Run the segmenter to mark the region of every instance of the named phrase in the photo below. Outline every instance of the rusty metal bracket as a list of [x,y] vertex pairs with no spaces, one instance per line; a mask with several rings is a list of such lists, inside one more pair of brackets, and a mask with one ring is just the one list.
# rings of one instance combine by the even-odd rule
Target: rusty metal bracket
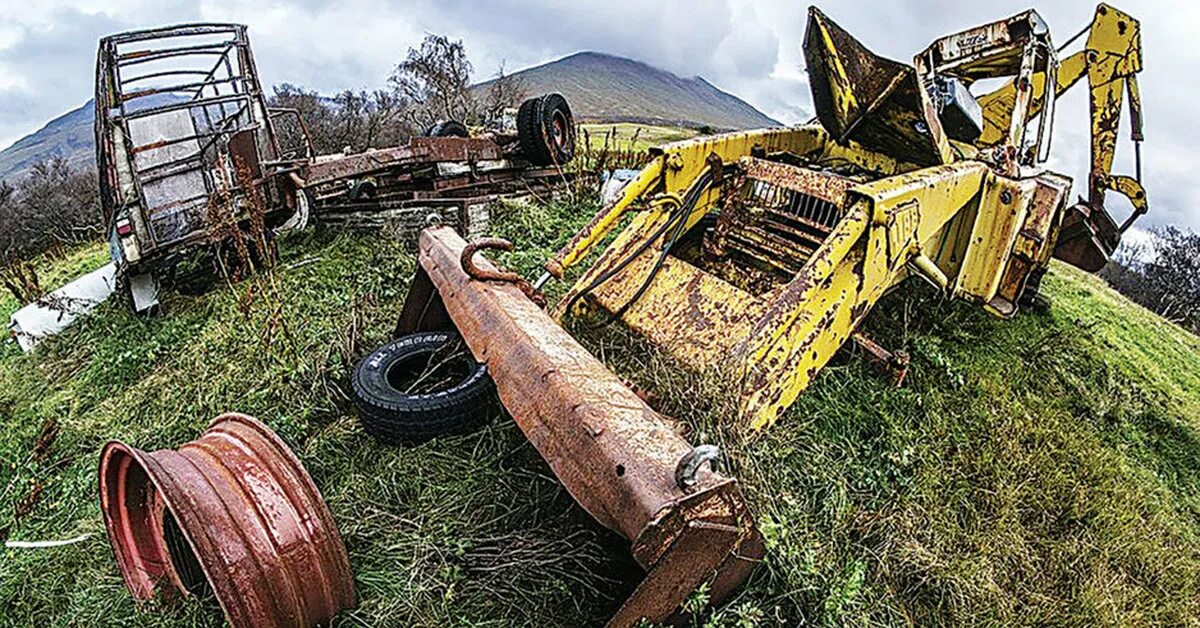
[[893,387],[897,388],[903,385],[910,361],[908,353],[902,350],[891,352],[878,344],[861,332],[855,332],[852,336],[852,340],[864,351],[869,362],[881,372],[891,377]]

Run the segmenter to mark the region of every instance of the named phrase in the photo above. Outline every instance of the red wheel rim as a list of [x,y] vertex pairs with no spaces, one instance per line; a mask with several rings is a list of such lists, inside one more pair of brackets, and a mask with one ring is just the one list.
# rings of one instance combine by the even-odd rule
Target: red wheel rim
[[568,125],[564,114],[560,111],[556,110],[553,115],[551,127],[552,135],[551,140],[554,147],[560,150],[564,150],[567,144],[569,131]]

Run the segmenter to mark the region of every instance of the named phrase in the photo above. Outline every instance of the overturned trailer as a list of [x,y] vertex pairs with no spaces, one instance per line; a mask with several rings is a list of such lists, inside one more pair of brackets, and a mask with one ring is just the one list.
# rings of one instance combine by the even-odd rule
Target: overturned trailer
[[122,290],[137,312],[156,305],[159,275],[196,251],[241,238],[265,249],[274,230],[304,225],[310,220],[360,227],[393,226],[410,233],[432,214],[470,234],[472,220],[479,229],[486,225],[485,204],[500,195],[544,192],[567,179],[560,167],[573,157],[574,129],[569,107],[562,95],[550,94],[527,100],[516,114],[517,133],[489,132],[478,138],[466,137],[462,125],[436,126],[439,136],[415,138],[407,144],[351,154],[316,155],[305,122],[296,110],[269,107],[259,79],[245,26],[236,24],[192,24],[111,35],[100,40],[96,71],[96,145],[103,217]]

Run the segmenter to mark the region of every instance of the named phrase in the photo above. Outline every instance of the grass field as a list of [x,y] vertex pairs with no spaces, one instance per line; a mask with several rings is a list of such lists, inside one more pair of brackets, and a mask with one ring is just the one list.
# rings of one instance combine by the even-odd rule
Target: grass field
[[[732,434],[722,427],[723,403],[710,387],[618,330],[582,338],[606,363],[664,397],[663,410],[688,423],[700,439],[724,445],[769,543],[768,559],[737,599],[703,618],[709,625],[888,624],[1047,624],[1196,625],[1200,618],[1200,341],[1129,302],[1092,277],[1057,264],[1045,283],[1055,307],[1001,322],[963,303],[943,302],[920,284],[892,293],[870,316],[868,328],[876,341],[914,356],[907,385],[895,390],[853,354],[840,357],[775,427],[760,435]],[[96,496],[96,456],[105,440],[117,437],[147,450],[192,440],[215,414],[234,409],[264,418],[294,448],[324,493],[347,543],[361,602],[338,623],[368,626],[589,625],[606,618],[637,581],[624,544],[576,507],[511,420],[501,420],[479,433],[408,449],[381,447],[361,432],[346,397],[348,372],[356,358],[387,338],[415,264],[407,247],[378,237],[312,232],[285,238],[276,270],[200,296],[167,295],[165,317],[136,319],[113,304],[27,357],[10,342],[0,347],[0,525],[12,540],[64,539],[91,532],[91,539],[62,549],[0,550],[0,623],[17,626],[135,625],[216,626],[222,618],[211,598],[175,607],[138,608],[124,590],[104,534]],[[591,213],[587,205],[557,204],[549,207],[507,206],[497,221],[496,234],[514,239],[520,251],[502,260],[527,275]],[[97,245],[42,264],[47,285],[104,262]],[[59,435],[47,455],[34,458],[31,450],[46,420],[58,421]],[[41,497],[18,522],[13,515],[37,486]],[[17,304],[0,299],[4,319]]]
[[585,146],[588,151],[595,151],[601,149],[607,139],[611,148],[622,150],[644,151],[652,146],[698,137],[701,132],[691,129],[630,123],[615,123],[601,124],[580,124],[580,129],[587,133],[581,134],[580,139],[586,140]]

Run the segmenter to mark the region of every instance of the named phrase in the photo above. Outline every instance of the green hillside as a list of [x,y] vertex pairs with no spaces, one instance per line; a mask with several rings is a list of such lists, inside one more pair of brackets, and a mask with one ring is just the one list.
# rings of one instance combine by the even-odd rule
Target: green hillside
[[[716,129],[745,129],[781,125],[741,99],[718,88],[701,77],[684,78],[635,60],[597,52],[580,52],[562,59],[514,73],[529,94],[560,92],[566,96],[577,119],[588,121],[629,122],[695,128],[706,126]],[[490,80],[475,88],[482,91],[488,87]]]
[[[964,303],[942,301],[920,282],[891,294],[869,318],[869,331],[882,345],[909,350],[914,359],[905,387],[895,390],[854,355],[839,358],[775,427],[763,434],[735,435],[722,428],[720,395],[618,331],[583,338],[615,368],[664,397],[664,410],[691,425],[697,441],[719,441],[730,454],[769,545],[768,558],[744,592],[709,618],[712,625],[909,624],[1195,625],[1200,612],[1200,341],[1112,292],[1097,279],[1057,265],[1045,282],[1055,307],[1001,322]],[[5,550],[0,566],[0,625],[218,626],[222,619],[213,599],[140,611],[124,590],[105,537],[96,497],[96,456],[105,440],[118,437],[148,450],[190,441],[218,412],[237,410],[260,416],[294,447],[328,500],[348,547],[361,601],[341,625],[386,626],[589,625],[608,616],[636,582],[624,542],[597,526],[568,496],[510,419],[479,433],[404,450],[379,446],[361,431],[347,401],[347,374],[355,358],[387,338],[416,263],[410,251],[388,238],[312,232],[285,238],[277,270],[201,296],[167,295],[167,316],[144,321],[109,303],[95,316],[26,357],[10,342],[0,348],[0,525],[12,540],[64,539],[91,532],[88,541],[57,549]],[[562,204],[549,207],[506,206],[494,230],[519,245],[503,262],[527,274],[592,214],[591,206]],[[99,245],[41,265],[49,283],[105,261]],[[54,445],[38,457],[32,450],[46,420],[59,426]],[[41,497],[18,522],[12,513],[37,486]],[[0,299],[0,316],[17,306]]]

